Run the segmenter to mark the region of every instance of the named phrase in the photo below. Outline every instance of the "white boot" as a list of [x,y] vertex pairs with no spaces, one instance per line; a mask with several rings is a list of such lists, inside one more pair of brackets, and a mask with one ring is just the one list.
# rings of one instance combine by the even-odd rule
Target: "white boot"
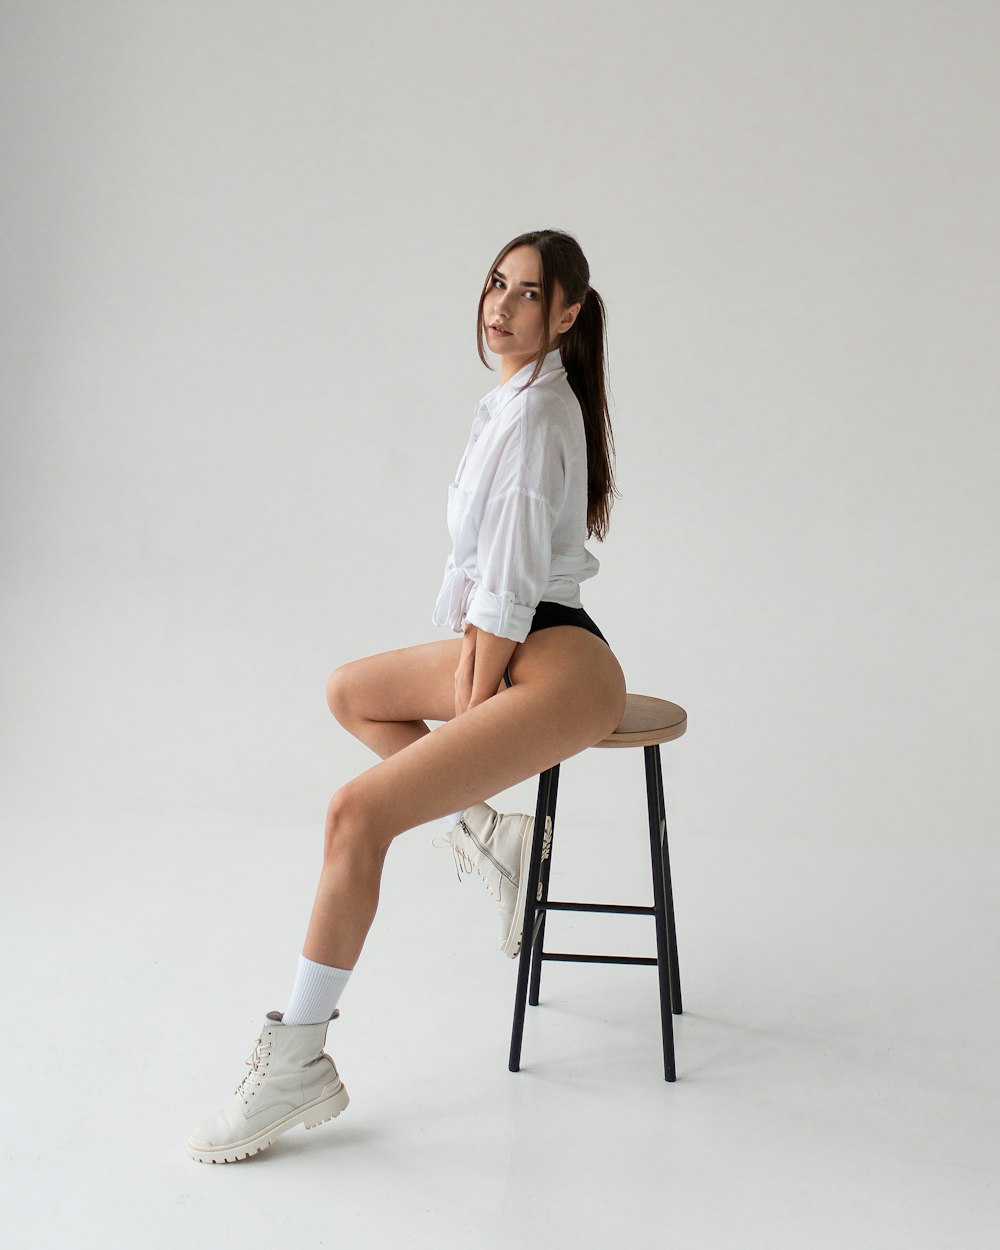
[[283,1025],[281,1011],[269,1012],[250,1056],[245,1062],[250,1068],[227,1103],[217,1112],[203,1121],[190,1134],[187,1145],[192,1158],[201,1162],[234,1162],[248,1157],[273,1144],[280,1134],[302,1123],[308,1129],[338,1115],[350,1102],[332,1057],[323,1051],[329,1022],[340,1014],[336,1008],[328,1021],[313,1024]]
[[[533,817],[523,814],[500,814],[486,803],[465,810],[443,842],[453,849],[459,881],[464,873],[476,871],[499,906],[499,938],[501,951],[511,958],[519,954],[525,907],[525,889],[528,873],[534,824]],[[543,837],[542,860],[548,857],[551,841],[551,822],[547,819]],[[541,898],[541,882],[537,897]]]

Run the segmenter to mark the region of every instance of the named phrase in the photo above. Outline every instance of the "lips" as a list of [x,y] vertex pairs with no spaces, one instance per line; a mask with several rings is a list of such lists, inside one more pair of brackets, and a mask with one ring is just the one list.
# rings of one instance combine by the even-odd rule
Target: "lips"
[[505,336],[509,336],[510,332],[504,330],[497,325],[492,325],[488,327],[488,328],[497,334]]

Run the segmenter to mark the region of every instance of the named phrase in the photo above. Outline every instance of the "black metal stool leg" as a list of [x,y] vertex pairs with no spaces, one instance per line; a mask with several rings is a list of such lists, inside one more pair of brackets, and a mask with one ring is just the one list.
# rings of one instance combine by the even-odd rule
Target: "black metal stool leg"
[[518,970],[514,1017],[508,1068],[512,1072],[519,1072],[519,1067],[530,967],[536,932],[537,898],[545,817],[552,805],[552,795],[557,781],[559,768],[558,764],[540,774],[536,808],[532,850],[526,887],[526,899]]
[[[548,898],[548,885],[551,869],[553,845],[550,840],[548,856],[541,861],[540,878],[536,896],[541,913],[538,923],[537,936],[533,943],[532,961],[528,997],[528,1005],[538,1005],[540,980],[547,913],[544,906]],[[551,823],[551,837],[554,841],[554,833],[559,774],[559,764],[553,768],[553,775],[546,814]],[[543,819],[542,830],[545,823]]]
[[653,745],[644,748],[654,901],[654,918],[656,937],[661,1026],[665,1078],[669,1083],[676,1079],[673,1031],[671,1009],[671,966],[666,909],[666,897],[664,867],[665,844],[661,840],[665,831],[665,818],[662,814],[662,776],[659,771],[659,746]]
[[665,803],[660,752],[657,746],[655,758],[656,785],[659,808],[659,818],[662,835],[661,839],[663,874],[665,896],[671,994],[671,1002],[673,1014],[682,1014],[682,1004],[679,968],[679,957],[677,944],[667,829],[665,811]]

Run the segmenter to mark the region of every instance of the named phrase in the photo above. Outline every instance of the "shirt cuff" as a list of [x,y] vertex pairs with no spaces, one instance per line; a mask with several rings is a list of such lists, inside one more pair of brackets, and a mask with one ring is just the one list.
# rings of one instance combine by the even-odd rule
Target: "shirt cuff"
[[467,608],[466,619],[472,624],[496,636],[522,642],[526,639],[536,608],[516,603],[513,592],[493,593],[479,585]]
[[456,633],[463,633],[463,622],[468,604],[475,586],[462,569],[457,569],[449,558],[443,582],[435,607],[432,618],[434,624],[447,627]]

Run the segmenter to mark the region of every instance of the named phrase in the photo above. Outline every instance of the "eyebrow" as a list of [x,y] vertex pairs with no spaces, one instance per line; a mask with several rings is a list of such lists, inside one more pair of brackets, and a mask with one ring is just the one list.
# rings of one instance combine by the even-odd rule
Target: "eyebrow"
[[[530,287],[540,288],[540,282],[522,281],[519,285]],[[506,281],[505,275],[497,269],[498,270],[494,270],[494,275]]]

